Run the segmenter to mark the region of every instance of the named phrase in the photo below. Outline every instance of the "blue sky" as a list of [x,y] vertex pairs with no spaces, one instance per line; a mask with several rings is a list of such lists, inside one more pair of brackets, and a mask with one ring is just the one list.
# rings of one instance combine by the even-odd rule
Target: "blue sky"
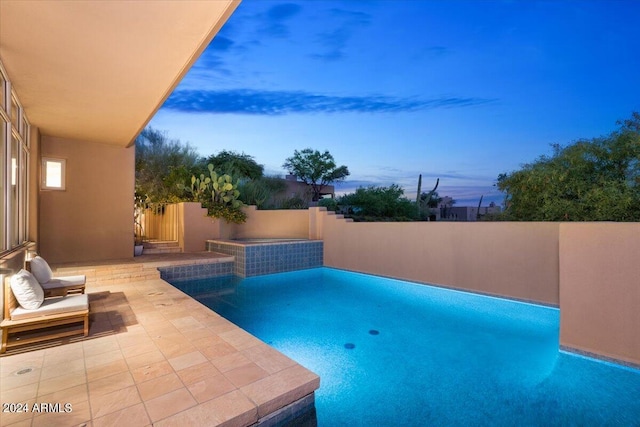
[[605,135],[616,129],[616,120],[629,118],[633,111],[640,111],[640,1],[536,1],[318,0],[296,1],[244,0],[178,87],[151,121],[149,125],[197,148],[203,156],[228,149],[252,155],[268,174],[286,174],[281,165],[296,149],[311,148],[330,151],[339,165],[347,165],[351,174],[338,190],[349,193],[359,186],[400,184],[409,198],[415,197],[418,175],[422,174],[425,191],[440,177],[439,195],[456,198],[458,205],[476,205],[482,194],[485,202],[501,202],[503,197],[493,186],[499,173],[512,171],[550,151],[550,145]]

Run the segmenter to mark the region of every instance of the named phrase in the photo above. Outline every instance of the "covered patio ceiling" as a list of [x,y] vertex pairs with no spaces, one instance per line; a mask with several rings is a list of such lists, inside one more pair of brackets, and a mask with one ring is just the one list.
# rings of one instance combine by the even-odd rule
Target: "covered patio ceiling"
[[41,134],[78,140],[128,146],[155,113],[239,4],[240,0],[194,1],[59,1],[47,0],[35,1],[1,0],[0,5],[0,57],[16,92],[32,124],[40,129]]

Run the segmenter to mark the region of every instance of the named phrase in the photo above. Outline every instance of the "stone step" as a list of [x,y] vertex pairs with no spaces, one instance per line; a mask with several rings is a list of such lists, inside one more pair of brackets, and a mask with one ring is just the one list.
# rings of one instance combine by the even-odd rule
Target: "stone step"
[[179,246],[177,241],[148,241],[143,243],[144,248],[143,251],[144,254],[156,254],[179,253],[183,252]]
[[152,241],[147,241],[143,242],[143,246],[146,248],[163,248],[167,247],[168,248],[179,247],[177,241],[162,241],[150,240]]
[[[54,276],[85,275],[88,284],[106,285],[127,283],[146,280],[161,279],[161,273],[157,268],[162,267],[169,268],[174,267],[179,271],[181,266],[189,270],[202,270],[205,274],[220,267],[207,266],[211,264],[216,265],[234,263],[234,257],[226,255],[217,256],[207,252],[200,255],[196,254],[183,256],[169,255],[165,257],[161,256],[151,257],[136,257],[136,261],[126,261],[110,263],[79,265],[65,265],[53,266]],[[194,271],[188,271],[192,276]]]
[[156,254],[177,253],[181,253],[181,248],[179,247],[156,247],[146,248],[146,246],[143,250],[143,254]]
[[84,267],[79,267],[75,268],[69,267],[55,269],[54,275],[60,276],[85,275],[88,284],[97,283],[126,283],[134,281],[146,280],[160,278],[160,273],[156,267],[146,267],[141,264],[117,264],[115,265]]

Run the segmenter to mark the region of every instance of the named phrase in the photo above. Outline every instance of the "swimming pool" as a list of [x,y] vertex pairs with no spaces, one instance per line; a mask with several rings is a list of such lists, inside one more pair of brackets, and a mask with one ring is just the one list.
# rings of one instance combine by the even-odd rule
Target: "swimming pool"
[[322,385],[316,392],[317,419],[320,426],[358,425],[638,425],[640,410],[640,370],[609,364],[558,351],[559,313],[556,309],[326,268],[307,270],[241,279],[233,276],[173,283],[220,314],[320,375]]

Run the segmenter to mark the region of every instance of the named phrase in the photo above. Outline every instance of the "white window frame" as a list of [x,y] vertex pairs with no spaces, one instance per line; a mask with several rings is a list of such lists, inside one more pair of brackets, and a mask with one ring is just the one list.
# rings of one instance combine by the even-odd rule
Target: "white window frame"
[[[65,191],[66,189],[66,159],[47,157],[42,157],[42,161],[41,165],[42,169],[41,174],[42,178],[41,187],[42,190]],[[59,186],[51,185],[47,184],[48,163],[56,163],[60,165],[60,173],[61,173]]]

